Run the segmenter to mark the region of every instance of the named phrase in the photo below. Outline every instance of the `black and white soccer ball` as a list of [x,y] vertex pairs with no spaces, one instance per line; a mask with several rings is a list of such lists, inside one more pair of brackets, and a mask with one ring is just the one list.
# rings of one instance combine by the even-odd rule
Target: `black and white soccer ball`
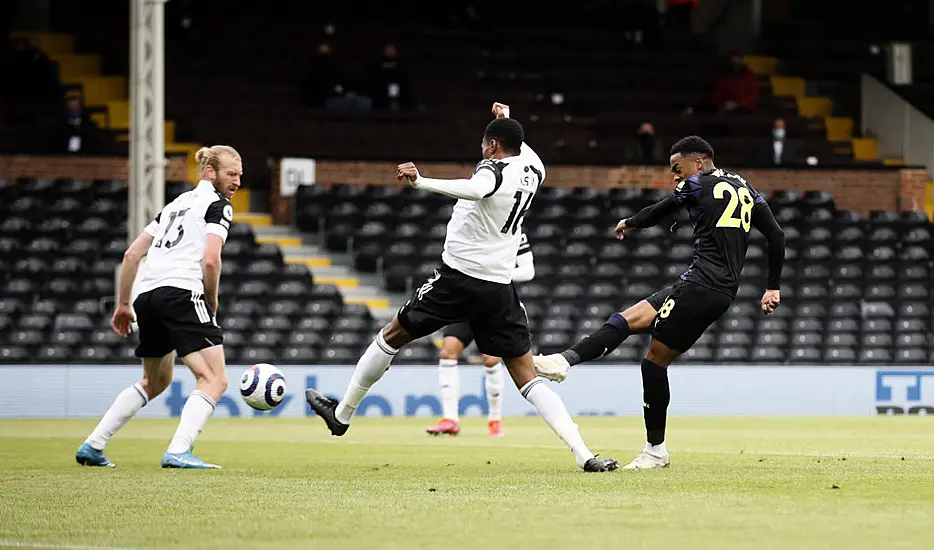
[[246,404],[256,410],[265,411],[275,408],[282,402],[286,394],[286,381],[282,372],[274,365],[262,363],[250,366],[243,374],[240,381],[240,393]]

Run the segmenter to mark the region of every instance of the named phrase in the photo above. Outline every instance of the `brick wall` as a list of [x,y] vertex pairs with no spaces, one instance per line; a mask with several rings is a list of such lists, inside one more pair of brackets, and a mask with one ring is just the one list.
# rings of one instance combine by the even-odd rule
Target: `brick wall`
[[[756,188],[765,191],[783,189],[831,191],[839,208],[862,210],[923,210],[925,202],[925,183],[927,179],[924,170],[906,169],[894,170],[803,170],[750,169],[741,171]],[[93,157],[0,156],[0,179],[13,179],[23,177],[127,180],[129,167],[127,158]],[[548,167],[547,185],[560,187],[595,186],[603,188],[622,187],[654,187],[667,188],[671,186],[670,175],[665,167],[598,167],[553,165]],[[318,161],[317,166],[317,181],[322,184],[397,184],[394,164],[382,162],[360,162]],[[423,163],[418,165],[423,174],[441,178],[467,178],[475,165],[452,163]],[[278,168],[273,164],[271,194],[274,214],[281,223],[287,223],[290,217],[288,201],[278,200]],[[187,164],[184,156],[173,156],[167,161],[166,176],[167,181],[183,181],[187,179]]]
[[[18,178],[25,177],[49,179],[68,178],[85,180],[106,179],[127,181],[129,177],[129,163],[127,158],[118,157],[36,156],[19,155],[15,156],[0,156],[0,179],[12,180]],[[168,159],[165,172],[166,181],[187,181],[187,161],[185,156],[173,156]]]
[[[839,208],[859,210],[865,212],[872,210],[923,210],[925,202],[924,198],[926,177],[924,170],[906,169],[899,170],[749,169],[740,171],[755,188],[765,192],[783,189],[830,191]],[[672,184],[670,173],[663,167],[643,167],[635,166],[611,167],[560,166],[547,166],[546,185],[559,187],[594,186],[603,188],[624,187],[650,187],[669,188]],[[391,163],[318,161],[317,166],[317,182],[324,184],[395,184],[395,165]],[[441,178],[468,178],[475,165],[450,163],[419,163],[420,172],[427,176]],[[274,177],[277,184],[278,173],[274,170]]]

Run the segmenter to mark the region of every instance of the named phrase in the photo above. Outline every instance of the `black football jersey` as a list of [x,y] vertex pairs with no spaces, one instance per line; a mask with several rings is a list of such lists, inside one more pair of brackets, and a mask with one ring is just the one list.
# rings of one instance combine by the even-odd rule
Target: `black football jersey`
[[740,175],[720,169],[715,169],[686,178],[679,183],[673,194],[676,201],[688,211],[694,227],[694,250],[691,267],[680,277],[684,280],[735,296],[748,246],[750,229],[753,225],[753,210],[757,204],[765,203],[765,199]]

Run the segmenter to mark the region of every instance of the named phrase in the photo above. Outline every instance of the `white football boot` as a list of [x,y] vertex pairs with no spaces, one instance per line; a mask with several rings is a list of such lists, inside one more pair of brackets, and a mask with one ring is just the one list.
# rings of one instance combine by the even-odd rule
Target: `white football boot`
[[667,450],[663,450],[661,453],[653,449],[654,446],[647,443],[646,446],[635,459],[625,466],[623,469],[639,469],[662,468],[667,468],[670,464],[670,459]]
[[549,380],[560,383],[566,379],[570,366],[567,360],[560,354],[553,354],[549,355],[541,355],[533,356],[533,361],[536,372],[538,375]]

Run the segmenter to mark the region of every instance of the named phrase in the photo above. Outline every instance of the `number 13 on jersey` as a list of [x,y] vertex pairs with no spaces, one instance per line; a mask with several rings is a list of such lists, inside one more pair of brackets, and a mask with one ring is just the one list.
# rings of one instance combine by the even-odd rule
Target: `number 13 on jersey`
[[[713,190],[713,195],[715,199],[724,199],[728,195],[729,200],[723,212],[716,225],[719,228],[740,228],[748,233],[751,227],[751,220],[752,212],[755,202],[748,188],[744,187],[736,187],[724,181],[717,183]],[[738,205],[740,209],[740,218],[734,217]]]

